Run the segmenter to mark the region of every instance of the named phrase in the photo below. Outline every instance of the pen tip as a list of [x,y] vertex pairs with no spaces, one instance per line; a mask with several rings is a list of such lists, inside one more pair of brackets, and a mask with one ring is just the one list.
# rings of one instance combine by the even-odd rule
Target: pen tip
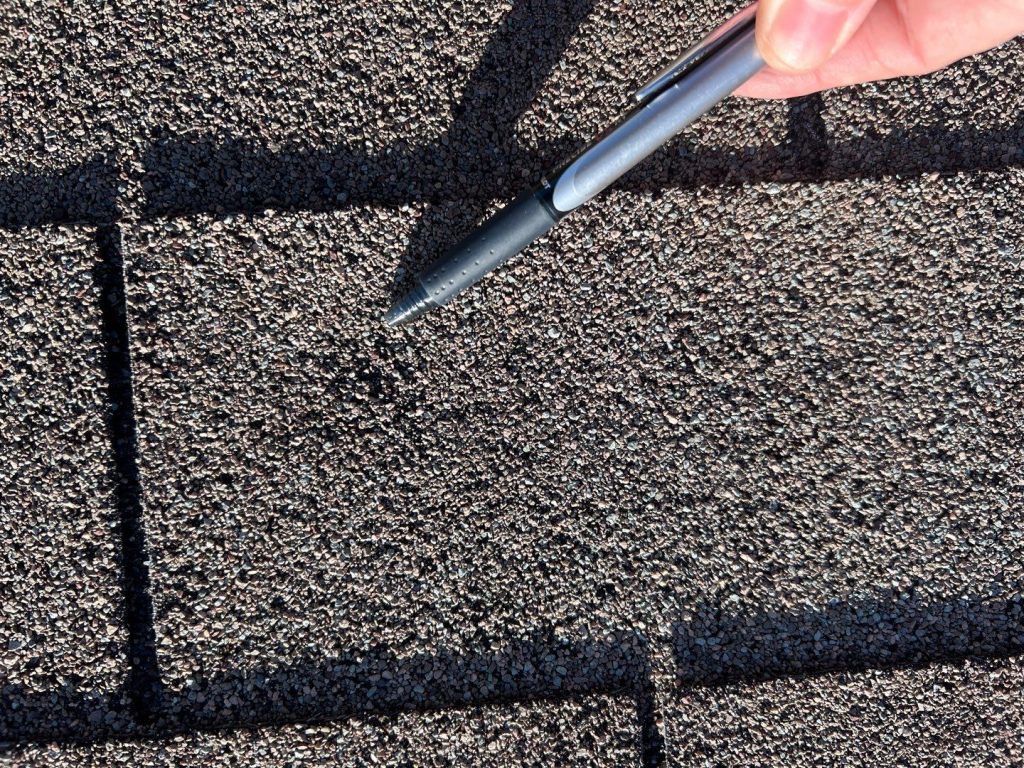
[[410,322],[425,313],[432,305],[427,294],[423,288],[418,284],[402,298],[393,305],[383,318],[385,324],[390,327],[398,327]]

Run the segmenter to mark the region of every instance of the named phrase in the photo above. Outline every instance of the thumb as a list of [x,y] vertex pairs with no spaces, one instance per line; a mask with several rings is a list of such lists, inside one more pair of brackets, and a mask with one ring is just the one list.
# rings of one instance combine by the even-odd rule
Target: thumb
[[759,50],[771,68],[785,72],[806,72],[820,67],[848,41],[861,25],[877,0],[762,0],[759,6],[756,31]]

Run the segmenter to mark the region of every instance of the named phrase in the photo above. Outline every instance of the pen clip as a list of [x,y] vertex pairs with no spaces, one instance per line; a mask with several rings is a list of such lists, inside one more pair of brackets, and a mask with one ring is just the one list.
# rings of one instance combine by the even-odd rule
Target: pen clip
[[686,51],[652,78],[633,94],[633,99],[638,103],[646,103],[677,82],[701,63],[731,40],[733,36],[743,29],[747,23],[753,23],[759,3],[755,2],[735,15],[704,39]]

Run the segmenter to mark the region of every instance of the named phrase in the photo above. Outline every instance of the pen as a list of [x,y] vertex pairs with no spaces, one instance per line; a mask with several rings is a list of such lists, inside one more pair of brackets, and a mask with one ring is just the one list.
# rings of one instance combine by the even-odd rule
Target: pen
[[390,310],[383,320],[392,328],[411,321],[427,311],[443,305],[549,231],[562,218],[586,203],[755,75],[765,65],[756,47],[754,32],[757,3],[752,4],[663,69],[633,95],[634,105],[621,119],[599,135],[572,159],[544,177],[537,186],[522,193],[416,277],[410,290]]

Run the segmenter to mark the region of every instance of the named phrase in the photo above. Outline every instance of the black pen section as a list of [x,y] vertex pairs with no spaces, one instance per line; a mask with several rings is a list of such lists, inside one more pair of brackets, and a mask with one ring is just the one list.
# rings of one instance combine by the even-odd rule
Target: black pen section
[[411,321],[430,309],[443,305],[548,232],[565,215],[553,207],[551,185],[545,184],[520,195],[486,221],[420,274],[411,291],[391,309],[384,319],[388,325],[395,326]]

